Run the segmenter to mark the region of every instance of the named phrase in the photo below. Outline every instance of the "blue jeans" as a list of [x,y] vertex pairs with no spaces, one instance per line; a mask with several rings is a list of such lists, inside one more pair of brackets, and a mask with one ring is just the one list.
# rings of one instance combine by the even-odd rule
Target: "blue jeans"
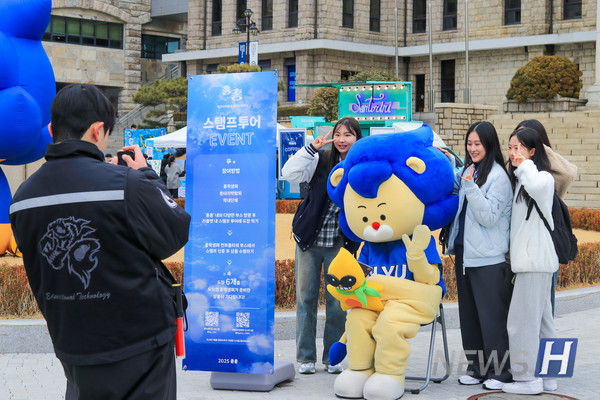
[[[318,303],[321,276],[326,274],[330,263],[337,254],[343,243],[340,237],[334,247],[312,247],[304,252],[296,245],[295,267],[296,283],[296,335],[297,361],[302,363],[311,362],[316,362],[316,334]],[[324,349],[322,357],[322,363],[329,365],[329,350],[332,344],[339,340],[343,333],[345,328],[346,313],[341,309],[339,302],[326,291],[326,320],[323,341]]]

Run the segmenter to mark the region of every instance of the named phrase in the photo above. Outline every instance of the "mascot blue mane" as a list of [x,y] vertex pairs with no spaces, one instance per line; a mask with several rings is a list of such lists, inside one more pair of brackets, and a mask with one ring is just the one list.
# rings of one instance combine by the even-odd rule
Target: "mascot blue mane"
[[[426,205],[422,224],[429,227],[432,231],[441,228],[451,221],[455,214],[458,202],[458,196],[453,196],[454,174],[450,161],[441,151],[433,146],[433,133],[430,126],[424,123],[421,127],[408,132],[370,136],[356,142],[349,151],[345,159],[333,168],[330,175],[339,168],[343,168],[344,172],[340,182],[335,188],[328,179],[328,193],[332,201],[342,209],[339,219],[342,231],[351,240],[362,241],[349,229],[344,211],[343,200],[347,184],[362,197],[375,199],[380,185],[394,175],[407,185],[410,190]],[[419,174],[407,166],[407,160],[411,157],[417,157],[427,165],[425,171]]]

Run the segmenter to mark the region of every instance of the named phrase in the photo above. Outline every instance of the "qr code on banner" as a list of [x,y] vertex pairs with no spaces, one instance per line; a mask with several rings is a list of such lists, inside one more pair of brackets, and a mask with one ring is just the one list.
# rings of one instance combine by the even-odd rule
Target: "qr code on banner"
[[219,324],[219,313],[217,312],[205,312],[204,318],[205,326],[210,327],[217,327]]
[[249,328],[250,313],[246,312],[237,312],[236,315],[236,327],[239,328]]

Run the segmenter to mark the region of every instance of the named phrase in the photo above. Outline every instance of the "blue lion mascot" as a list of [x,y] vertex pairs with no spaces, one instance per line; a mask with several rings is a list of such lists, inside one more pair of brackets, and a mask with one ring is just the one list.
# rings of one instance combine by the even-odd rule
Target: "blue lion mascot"
[[[47,145],[52,141],[47,126],[50,122],[50,107],[56,91],[54,75],[51,65],[42,45],[41,40],[50,20],[51,0],[0,0],[0,119],[2,126],[0,133],[0,165],[17,165],[29,163],[40,159],[44,154]],[[11,200],[11,193],[5,174],[0,169],[0,255],[9,250],[14,251],[16,246],[13,239],[8,216],[8,210]]]
[[[342,209],[339,219],[342,231],[350,240],[365,241],[358,261],[371,269],[359,301],[349,299],[345,308],[349,308],[344,336],[330,349],[331,364],[342,361],[347,350],[349,368],[337,377],[334,385],[335,395],[345,398],[365,398],[371,400],[398,399],[403,395],[406,365],[411,349],[407,339],[413,338],[421,325],[432,322],[436,316],[445,288],[441,272],[441,260],[431,231],[441,228],[451,221],[457,210],[458,200],[453,194],[454,176],[450,162],[442,152],[433,146],[433,130],[425,124],[410,132],[370,136],[359,141],[351,148],[345,160],[339,163],[329,175],[328,192],[333,202]],[[351,277],[328,277],[328,290],[342,293],[350,288],[347,282]],[[350,264],[357,261],[344,254],[343,249],[331,264]]]

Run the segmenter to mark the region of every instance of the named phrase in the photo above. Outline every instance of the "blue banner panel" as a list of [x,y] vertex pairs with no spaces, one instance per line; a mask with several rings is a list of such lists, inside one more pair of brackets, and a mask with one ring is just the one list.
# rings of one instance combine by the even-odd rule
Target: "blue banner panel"
[[124,129],[124,146],[138,145],[143,153],[147,154],[151,158],[155,160],[162,160],[163,156],[167,152],[167,148],[146,148],[146,139],[148,139],[162,136],[166,134],[166,128],[157,128],[153,129]]
[[276,71],[249,73],[199,75],[189,77],[188,92],[188,117],[186,209],[192,216],[189,241],[185,248],[184,286],[189,305],[187,312],[189,328],[186,334],[186,357],[182,365],[188,370],[272,374],[274,361],[275,219],[276,178],[273,173],[275,169],[277,90],[278,75]]
[[[279,164],[279,171],[278,176],[281,176],[283,167],[289,158],[290,158],[305,145],[306,129],[289,128],[291,129],[280,129],[279,133],[280,137],[279,143],[280,144],[278,160]],[[296,199],[300,198],[300,188],[298,183],[291,183],[285,180],[283,198],[288,199]]]

